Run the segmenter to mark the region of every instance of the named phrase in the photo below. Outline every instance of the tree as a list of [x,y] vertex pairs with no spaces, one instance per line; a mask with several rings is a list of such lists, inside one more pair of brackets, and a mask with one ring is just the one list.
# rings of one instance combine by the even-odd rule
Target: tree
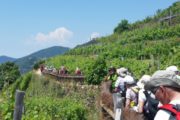
[[87,77],[87,81],[90,85],[91,84],[97,85],[100,84],[103,79],[106,74],[107,76],[107,69],[106,71],[107,67],[106,64],[104,57],[100,56],[98,58],[92,66],[91,70],[90,71],[90,72]]
[[118,25],[114,30],[114,33],[122,33],[122,32],[130,29],[130,23],[129,25],[128,20],[124,19],[125,20],[121,20],[121,21]]
[[34,64],[33,68],[36,70],[39,68],[40,68],[41,65],[45,63],[45,60],[40,60]]
[[0,89],[2,89],[2,87],[3,87],[5,83],[10,84],[12,84],[14,81],[15,83],[15,81],[19,76],[20,78],[20,72],[18,67],[15,63],[11,62],[7,62],[5,63],[0,65]]

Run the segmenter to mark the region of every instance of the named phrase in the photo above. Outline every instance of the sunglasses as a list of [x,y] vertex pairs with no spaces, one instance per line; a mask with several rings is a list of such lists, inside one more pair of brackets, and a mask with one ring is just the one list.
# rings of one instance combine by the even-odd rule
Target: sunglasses
[[158,87],[155,88],[150,91],[155,95],[157,90],[160,88]]

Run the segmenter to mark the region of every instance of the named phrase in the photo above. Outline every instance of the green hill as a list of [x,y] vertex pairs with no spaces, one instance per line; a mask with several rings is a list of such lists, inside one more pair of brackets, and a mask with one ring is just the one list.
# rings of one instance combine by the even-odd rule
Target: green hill
[[16,60],[16,58],[14,58],[6,56],[0,56],[0,64],[7,62],[11,62]]
[[63,54],[70,49],[66,47],[55,46],[53,47],[52,47],[38,51],[27,56],[20,58],[15,61],[15,63],[19,66],[21,73],[24,73],[29,71],[32,70],[34,64],[40,60],[50,58],[48,57],[52,57],[54,56]]

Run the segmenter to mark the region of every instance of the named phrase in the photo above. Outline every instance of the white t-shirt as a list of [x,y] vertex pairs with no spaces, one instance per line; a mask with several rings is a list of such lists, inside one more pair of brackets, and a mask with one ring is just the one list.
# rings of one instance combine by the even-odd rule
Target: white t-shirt
[[[146,97],[144,93],[145,90],[144,89],[140,89],[139,91],[138,100],[144,102],[145,102],[147,98]],[[147,92],[149,93],[151,97],[155,99],[155,95],[153,94],[149,91]]]
[[137,105],[137,96],[135,92],[130,88],[128,88],[126,92],[126,99],[130,99],[130,101],[134,101]]
[[138,100],[144,102],[146,101],[146,97],[144,93],[145,90],[144,89],[140,89],[139,92],[138,96]]
[[118,77],[115,83],[115,87],[118,87],[120,85],[124,85],[124,78],[120,77]]
[[[169,111],[163,110],[159,110],[156,115],[154,119],[155,120],[169,120],[171,113]],[[180,100],[174,100],[169,103],[175,105],[177,104],[180,104]]]
[[115,87],[120,87],[122,91],[123,89],[124,91],[124,82],[125,84],[124,78],[120,77],[118,77],[115,83]]

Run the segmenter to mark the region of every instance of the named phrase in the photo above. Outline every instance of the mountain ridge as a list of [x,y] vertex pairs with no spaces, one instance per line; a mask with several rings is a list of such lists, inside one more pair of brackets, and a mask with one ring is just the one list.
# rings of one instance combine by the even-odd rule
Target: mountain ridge
[[21,58],[18,59],[14,61],[19,67],[21,72],[21,73],[25,73],[32,69],[34,64],[40,60],[49,58],[54,56],[63,54],[67,51],[71,49],[67,47],[58,46],[54,46],[52,47],[46,48],[30,54]]
[[16,60],[16,58],[10,57],[5,55],[1,55],[3,56],[0,56],[0,64],[7,62],[12,62]]

